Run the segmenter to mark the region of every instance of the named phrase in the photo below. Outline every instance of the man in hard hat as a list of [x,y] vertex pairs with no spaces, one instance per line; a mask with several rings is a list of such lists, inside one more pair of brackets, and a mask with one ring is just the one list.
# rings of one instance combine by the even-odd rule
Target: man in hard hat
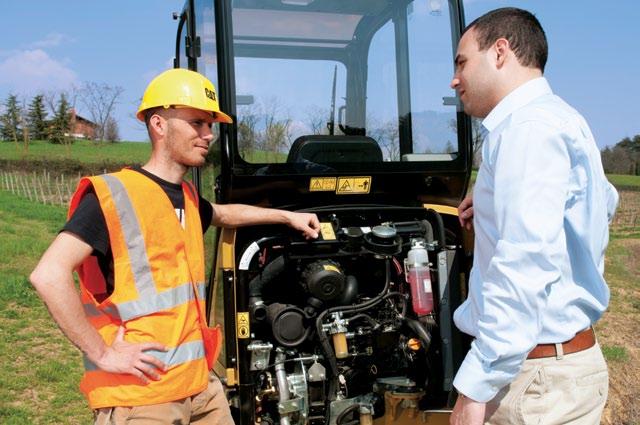
[[[309,238],[316,238],[319,224],[316,215],[233,204],[219,205],[210,203],[198,195],[193,186],[182,179],[190,167],[202,166],[213,138],[211,127],[214,122],[232,123],[231,118],[219,110],[215,88],[210,81],[198,73],[175,68],[158,75],[146,89],[137,117],[146,123],[152,146],[151,158],[141,167],[127,168],[115,173],[83,178],[71,202],[68,221],[45,253],[31,275],[31,281],[62,331],[84,354],[85,373],[80,386],[95,414],[96,423],[175,423],[228,424],[233,423],[220,381],[210,372],[220,347],[220,331],[207,326],[204,307],[204,263],[203,232],[210,225],[229,227],[274,223],[287,224]],[[75,288],[72,274],[76,269],[80,278],[80,297]]]
[[459,395],[449,422],[454,425],[507,424],[598,424],[607,398],[608,384],[607,367],[592,327],[606,309],[610,293],[603,277],[604,255],[608,240],[608,224],[615,211],[618,195],[604,174],[597,145],[584,118],[553,92],[543,74],[548,54],[547,39],[539,21],[529,11],[513,8],[501,8],[487,13],[470,24],[464,32],[457,49],[455,73],[451,85],[458,93],[467,114],[483,119],[482,124],[488,133],[483,145],[482,164],[477,176],[472,199],[466,199],[459,207],[460,225],[475,228],[475,252],[467,300],[454,312],[454,320],[459,329],[475,338],[453,381]]

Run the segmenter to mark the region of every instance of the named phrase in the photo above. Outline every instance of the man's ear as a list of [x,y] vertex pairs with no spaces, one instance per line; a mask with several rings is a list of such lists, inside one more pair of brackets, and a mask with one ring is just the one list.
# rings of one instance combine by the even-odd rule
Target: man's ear
[[502,68],[506,61],[509,52],[511,52],[510,46],[508,40],[504,38],[500,38],[494,43],[494,47],[496,54],[496,65],[498,69]]
[[149,131],[159,136],[164,136],[166,132],[167,122],[165,119],[158,114],[153,114],[149,119],[148,128],[149,126]]

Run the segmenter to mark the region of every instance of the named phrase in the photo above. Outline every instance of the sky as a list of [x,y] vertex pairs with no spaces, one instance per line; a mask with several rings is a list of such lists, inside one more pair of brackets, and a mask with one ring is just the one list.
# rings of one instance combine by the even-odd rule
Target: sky
[[[172,66],[177,21],[172,20],[172,13],[182,10],[183,1],[165,0],[58,1],[30,0],[12,1],[4,0],[0,23],[0,101],[4,101],[10,92],[28,100],[38,92],[64,90],[87,81],[123,87],[124,91],[115,112],[122,140],[143,141],[148,138],[143,126],[135,120],[134,115],[145,87],[155,75]],[[541,22],[546,32],[550,48],[549,58],[545,74],[554,91],[584,115],[591,127],[599,147],[612,146],[623,138],[640,134],[640,24],[640,1],[630,0],[464,0],[466,23],[494,8],[508,6],[521,7],[534,13]],[[79,101],[75,106],[79,114],[89,117],[88,112]]]

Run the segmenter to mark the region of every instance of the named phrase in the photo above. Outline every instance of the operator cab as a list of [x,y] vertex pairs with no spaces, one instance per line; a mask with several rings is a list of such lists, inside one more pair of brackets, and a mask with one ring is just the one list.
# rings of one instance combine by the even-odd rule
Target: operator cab
[[[273,206],[296,206],[325,205],[343,193],[310,190],[313,177],[359,175],[371,176],[370,194],[376,201],[457,204],[466,190],[471,166],[470,126],[449,83],[453,72],[453,59],[461,25],[460,2],[441,0],[418,1],[266,0],[204,1],[187,1],[176,56],[176,66],[190,67],[209,77],[218,89],[221,108],[235,118],[234,125],[220,127],[221,167],[218,202],[247,202]],[[299,154],[302,145],[304,151],[314,151],[317,162]],[[354,202],[372,202],[371,198],[359,196]],[[273,193],[264,195],[264,185],[274,187]],[[402,178],[386,178],[390,175],[403,174]],[[332,152],[319,156],[317,152],[326,150]]]

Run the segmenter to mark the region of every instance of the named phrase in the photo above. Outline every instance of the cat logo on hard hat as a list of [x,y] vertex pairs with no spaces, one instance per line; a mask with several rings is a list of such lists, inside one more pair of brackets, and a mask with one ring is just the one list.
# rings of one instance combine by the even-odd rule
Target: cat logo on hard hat
[[216,97],[216,93],[213,91],[208,89],[208,88],[204,88],[206,97],[214,101],[217,101]]

